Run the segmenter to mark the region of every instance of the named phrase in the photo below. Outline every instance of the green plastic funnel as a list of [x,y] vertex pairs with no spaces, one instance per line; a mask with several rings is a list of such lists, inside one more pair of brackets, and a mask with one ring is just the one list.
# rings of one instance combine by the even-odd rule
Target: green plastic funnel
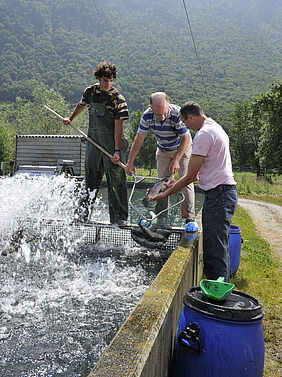
[[230,295],[235,285],[233,284],[224,282],[224,277],[220,277],[216,280],[212,280],[204,279],[200,281],[200,287],[204,295],[208,298],[219,301],[224,300]]

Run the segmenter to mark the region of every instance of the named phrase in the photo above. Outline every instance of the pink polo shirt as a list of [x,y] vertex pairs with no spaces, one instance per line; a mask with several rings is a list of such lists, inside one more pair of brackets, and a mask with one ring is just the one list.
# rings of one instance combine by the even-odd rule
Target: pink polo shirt
[[235,184],[232,168],[231,159],[229,148],[229,138],[221,126],[212,119],[208,117],[204,122],[200,130],[196,134],[193,141],[192,154],[197,155],[205,156],[204,161],[199,171],[198,180],[199,187],[205,191],[213,188],[221,184],[226,184],[231,185]]

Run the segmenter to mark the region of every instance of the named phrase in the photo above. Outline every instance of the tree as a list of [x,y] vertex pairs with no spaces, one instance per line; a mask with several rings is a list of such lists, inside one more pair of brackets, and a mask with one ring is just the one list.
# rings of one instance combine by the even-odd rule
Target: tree
[[258,173],[260,171],[258,158],[255,153],[257,151],[259,139],[259,126],[253,117],[252,110],[252,105],[250,101],[246,101],[241,104],[236,103],[232,115],[232,125],[230,129],[231,147],[233,158],[233,164],[253,169]]
[[[8,161],[13,158],[15,146],[15,134],[73,134],[74,132],[70,127],[65,125],[53,115],[46,110],[43,105],[50,107],[63,116],[66,116],[70,114],[69,106],[61,95],[48,87],[44,84],[40,83],[33,79],[29,83],[32,100],[27,100],[17,96],[15,103],[0,103],[0,161]],[[80,128],[84,128],[86,123],[87,111],[85,114],[80,116],[77,122]]]
[[235,163],[241,166],[248,166],[255,170],[258,175],[266,170],[270,174],[282,173],[282,169],[282,111],[281,107],[282,99],[282,81],[271,84],[269,91],[256,96],[253,101],[247,101],[241,104],[237,103],[234,108],[232,125],[230,129],[231,143],[231,148]]
[[258,157],[260,166],[269,173],[276,174],[282,174],[282,96],[282,81],[272,84],[269,92],[263,93],[255,99],[253,107],[254,108],[254,112],[260,120],[261,125],[260,130],[260,139],[256,155]]
[[[69,106],[64,99],[61,94],[50,88],[43,83],[41,83],[33,79],[28,82],[30,89],[32,100],[28,100],[18,96],[14,104],[2,105],[2,112],[1,116],[8,122],[9,127],[14,133],[25,134],[73,134],[72,129],[68,126],[63,125],[62,121],[59,120],[44,108],[44,105],[46,105],[61,115],[66,116],[70,114]],[[88,114],[84,114],[85,116],[80,116],[77,122],[81,127],[85,124],[85,117]]]
[[6,122],[2,119],[0,119],[0,162],[7,162],[12,159],[13,159],[14,155],[14,136],[13,132],[9,129],[7,122]]
[[[155,153],[156,149],[156,141],[153,133],[150,129],[145,139],[138,155],[136,159],[136,165],[144,167],[149,169],[151,175],[151,171],[156,165]],[[142,114],[141,110],[137,110],[137,111],[132,113],[132,119],[130,123],[129,136],[131,146],[136,136]]]
[[190,99],[199,102],[206,111],[228,130],[230,119],[230,109],[236,101],[250,100],[254,94],[266,89],[266,85],[272,78],[281,76],[281,59],[279,45],[281,39],[280,10],[278,0],[261,1],[209,0],[194,1],[189,12],[207,88],[208,97],[206,96],[190,34],[188,30],[182,2],[178,0],[118,0],[94,0],[66,0],[62,1],[52,0],[37,1],[25,0],[0,0],[0,101],[15,101],[16,96],[30,100],[34,100],[27,80],[34,78],[61,93],[69,102],[76,103],[81,96],[82,90],[94,80],[92,72],[95,66],[104,58],[117,64],[119,74],[116,81],[117,87],[125,97],[131,112],[145,107],[151,93],[157,91],[165,91],[174,103],[180,105]]

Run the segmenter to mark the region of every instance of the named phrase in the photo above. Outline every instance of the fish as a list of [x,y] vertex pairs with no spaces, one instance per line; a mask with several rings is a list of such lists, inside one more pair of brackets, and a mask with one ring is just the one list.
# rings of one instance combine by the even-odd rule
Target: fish
[[[165,249],[164,244],[163,242],[155,242],[151,241],[144,237],[144,235],[142,231],[131,231],[131,236],[134,241],[147,249],[158,249],[160,250]],[[137,233],[138,232],[140,233]]]
[[171,175],[158,180],[158,182],[154,184],[151,188],[146,194],[144,198],[142,200],[142,204],[146,207],[148,207],[150,202],[152,198],[153,197],[159,193],[165,190],[172,180],[173,179],[173,175]]
[[153,231],[139,223],[140,224],[138,224],[141,229],[143,233],[144,237],[153,242],[166,242],[168,238],[163,235],[154,231]]

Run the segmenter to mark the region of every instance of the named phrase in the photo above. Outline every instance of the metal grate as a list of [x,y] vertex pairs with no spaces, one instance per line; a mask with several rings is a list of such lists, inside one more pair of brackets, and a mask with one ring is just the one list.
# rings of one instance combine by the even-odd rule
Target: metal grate
[[[120,228],[109,224],[101,224],[97,223],[85,224],[73,224],[69,225],[59,221],[41,221],[39,225],[40,234],[50,235],[56,238],[64,237],[67,236],[69,241],[81,240],[82,242],[89,243],[97,243],[119,247],[125,245],[135,247],[140,247],[140,244],[135,241],[132,237],[131,232],[132,228],[137,229],[139,228],[133,225]],[[177,246],[182,237],[183,233],[183,229],[170,229],[170,234],[166,242],[161,244],[159,243],[151,244],[156,247],[149,247],[152,248],[167,250],[174,250]]]

